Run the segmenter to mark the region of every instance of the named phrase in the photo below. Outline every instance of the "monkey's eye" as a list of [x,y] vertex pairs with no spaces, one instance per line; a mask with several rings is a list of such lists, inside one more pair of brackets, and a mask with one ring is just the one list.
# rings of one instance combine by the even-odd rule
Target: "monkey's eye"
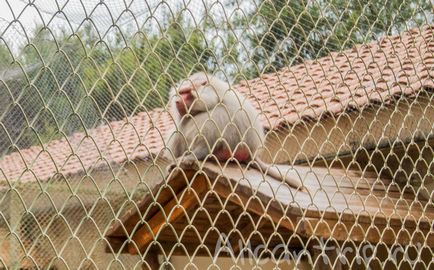
[[203,86],[207,84],[207,81],[204,81],[200,84]]

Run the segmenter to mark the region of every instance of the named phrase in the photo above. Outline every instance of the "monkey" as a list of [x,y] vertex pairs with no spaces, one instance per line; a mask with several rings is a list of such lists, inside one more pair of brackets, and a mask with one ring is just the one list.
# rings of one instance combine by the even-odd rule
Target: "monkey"
[[190,76],[187,80],[181,81],[178,87],[172,87],[169,96],[169,106],[175,122],[175,128],[167,140],[167,147],[175,158],[182,158],[183,162],[192,164],[199,160],[205,160],[211,153],[219,161],[224,162],[235,158],[238,162],[247,164],[252,161],[255,167],[259,168],[273,178],[284,181],[291,186],[298,189],[303,189],[301,181],[287,176],[282,176],[276,168],[270,167],[256,156],[256,153],[261,146],[265,138],[265,131],[260,119],[260,114],[249,100],[236,90],[231,88],[230,84],[204,72],[199,72]]

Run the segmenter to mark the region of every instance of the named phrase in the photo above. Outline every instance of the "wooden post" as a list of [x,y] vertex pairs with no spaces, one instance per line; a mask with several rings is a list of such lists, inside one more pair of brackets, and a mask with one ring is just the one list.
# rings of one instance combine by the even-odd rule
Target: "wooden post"
[[313,255],[314,269],[319,270],[340,270],[344,269],[342,264],[340,260],[338,258],[337,247],[333,245],[334,246],[324,246],[324,252],[322,252],[323,250],[319,248],[313,248],[312,250]]
[[145,262],[142,263],[142,269],[145,270],[157,270],[160,268],[160,264],[158,256],[159,255],[155,252],[149,252],[145,257]]
[[[207,189],[207,184],[204,178],[197,177],[192,184],[190,189],[183,190],[174,198],[164,205],[163,211],[159,211],[151,218],[147,221],[147,225],[141,226],[134,234],[132,238],[133,242],[128,245],[128,252],[133,255],[139,253],[139,250],[143,250],[154,238],[154,237],[161,229],[165,224],[174,222],[178,218],[184,214],[186,210],[193,206],[197,203],[197,197]],[[189,194],[190,191],[193,194]]]

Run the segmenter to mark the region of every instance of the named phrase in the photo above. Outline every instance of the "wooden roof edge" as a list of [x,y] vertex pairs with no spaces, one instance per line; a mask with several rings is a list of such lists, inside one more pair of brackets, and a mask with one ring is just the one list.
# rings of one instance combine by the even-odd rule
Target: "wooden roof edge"
[[[147,217],[143,215],[151,216],[155,214],[155,211],[143,213],[139,210],[144,207],[148,207],[159,198],[161,201],[159,201],[160,205],[164,205],[169,199],[164,200],[160,199],[171,195],[168,193],[176,194],[187,187],[189,179],[191,179],[197,170],[194,168],[185,168],[181,170],[172,170],[168,176],[167,180],[159,182],[152,188],[150,193],[142,199],[136,203],[137,207],[128,210],[106,231],[105,235],[108,237],[121,237],[118,235],[125,235],[125,229],[128,229],[130,223],[136,224]],[[178,181],[174,181],[175,177]],[[169,188],[164,188],[166,186]]]
[[[198,177],[194,178],[190,185],[176,194],[176,196],[169,200],[163,207],[163,211],[159,211],[149,219],[148,219],[146,224],[138,228],[132,235],[132,241],[128,245],[128,252],[131,254],[139,254],[147,245],[151,243],[155,235],[157,235],[162,227],[167,223],[173,223],[179,218],[186,214],[187,211],[199,203],[200,203],[200,196],[209,189],[206,179],[201,175]],[[180,180],[179,174],[176,175],[179,177],[174,177],[172,181]]]
[[[281,227],[300,234],[306,237],[314,235],[319,236],[325,236],[318,227],[326,224],[330,232],[327,236],[332,236],[339,240],[348,239],[349,235],[333,232],[335,227],[344,226],[361,225],[361,233],[352,235],[351,239],[355,241],[382,241],[388,244],[402,238],[402,242],[407,243],[412,238],[407,236],[399,237],[393,233],[385,237],[373,233],[372,225],[396,227],[396,233],[400,233],[404,222],[410,225],[409,232],[417,230],[423,227],[423,223],[430,222],[434,212],[431,208],[422,213],[423,220],[404,217],[401,223],[388,219],[387,215],[383,214],[376,216],[371,216],[369,220],[361,214],[350,208],[342,212],[331,210],[330,214],[318,208],[318,214],[309,207],[305,209],[296,201],[288,199],[289,205],[283,205],[276,196],[280,195],[258,189],[253,185],[241,184],[247,179],[252,180],[252,175],[256,177],[255,184],[278,185],[277,192],[282,184],[277,180],[257,182],[259,178],[265,179],[259,171],[253,169],[243,173],[244,181],[231,175],[237,166],[233,164],[223,169],[217,165],[209,162],[199,165],[194,165],[182,163],[170,175],[168,180],[156,186],[153,190],[153,195],[147,196],[138,203],[138,208],[145,208],[149,210],[149,204],[153,201],[158,201],[160,207],[155,211],[144,214],[137,212],[127,212],[106,234],[109,242],[113,241],[114,245],[121,239],[127,240],[129,234],[132,241],[125,248],[129,253],[136,254],[141,251],[151,242],[164,224],[176,221],[180,217],[186,214],[189,209],[200,203],[200,196],[211,190],[221,197],[226,199],[256,215],[266,216]],[[287,196],[297,194],[295,189],[285,186]],[[302,198],[309,198],[310,194],[302,194]],[[317,186],[311,186],[312,190],[317,190]],[[433,238],[428,241],[432,247]],[[319,171],[317,178],[324,174]],[[391,213],[391,217],[395,218],[396,213]],[[277,189],[272,189],[273,193]],[[365,235],[369,231],[370,235]]]
[[[109,228],[105,235],[108,240],[111,247],[107,244],[106,251],[111,251],[110,248],[117,252],[121,249],[125,250],[132,254],[137,254],[140,248],[152,242],[153,237],[165,223],[175,221],[186,211],[199,203],[194,195],[199,195],[206,190],[206,183],[203,177],[195,177],[198,168],[186,168],[186,166],[181,166],[182,170],[173,170],[169,176],[168,180],[159,183],[152,189],[152,193],[145,197],[137,203],[137,207],[129,210]],[[148,208],[151,203],[157,201],[160,208],[142,213],[142,208]],[[133,240],[126,245],[123,242],[129,237]],[[140,223],[144,224],[144,226],[136,226]],[[147,223],[143,223],[146,219]]]
[[339,242],[352,241],[356,242],[383,243],[390,246],[395,244],[406,245],[412,244],[417,245],[423,244],[426,240],[426,244],[430,247],[434,247],[434,236],[430,233],[428,227],[425,233],[416,227],[410,226],[402,230],[402,227],[394,226],[389,226],[386,224],[376,224],[374,225],[366,223],[361,223],[347,222],[339,220],[330,220],[314,218],[303,218],[299,223],[297,227],[297,234],[303,237],[310,237],[314,236],[325,239],[331,238]]
[[[107,245],[106,251],[118,251],[122,249],[132,254],[136,254],[143,250],[144,247],[151,243],[154,237],[165,223],[170,223],[175,221],[189,210],[200,202],[200,195],[212,189],[218,195],[242,207],[247,206],[248,210],[257,215],[262,216],[266,215],[274,222],[287,229],[294,231],[294,224],[288,220],[281,217],[286,214],[277,207],[270,206],[265,209],[258,200],[251,200],[251,195],[244,192],[238,193],[234,197],[231,186],[222,181],[222,175],[209,167],[204,162],[200,168],[198,164],[181,163],[176,169],[172,171],[167,182],[162,182],[155,186],[152,190],[153,195],[147,196],[138,203],[138,209],[147,205],[157,196],[160,201],[164,211],[158,211],[150,215],[147,213],[148,218],[139,212],[130,210],[113,225],[105,234],[110,245]],[[172,198],[168,201],[165,197],[168,195],[162,195],[161,190],[165,186],[177,191],[175,197],[171,194]],[[129,224],[134,224],[134,232],[128,231]],[[137,228],[137,224],[147,219],[147,223]],[[129,234],[132,241],[125,245],[124,242],[128,237]]]

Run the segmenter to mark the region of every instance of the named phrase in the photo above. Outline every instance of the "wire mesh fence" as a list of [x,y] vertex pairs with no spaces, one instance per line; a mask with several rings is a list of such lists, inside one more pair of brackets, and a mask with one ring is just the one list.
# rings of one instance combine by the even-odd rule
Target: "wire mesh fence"
[[0,269],[293,269],[328,268],[429,269],[433,268],[434,218],[433,191],[434,53],[433,2],[420,0],[392,1],[357,0],[257,1],[209,0],[174,1],[56,0],[16,1],[2,0],[0,8]]

